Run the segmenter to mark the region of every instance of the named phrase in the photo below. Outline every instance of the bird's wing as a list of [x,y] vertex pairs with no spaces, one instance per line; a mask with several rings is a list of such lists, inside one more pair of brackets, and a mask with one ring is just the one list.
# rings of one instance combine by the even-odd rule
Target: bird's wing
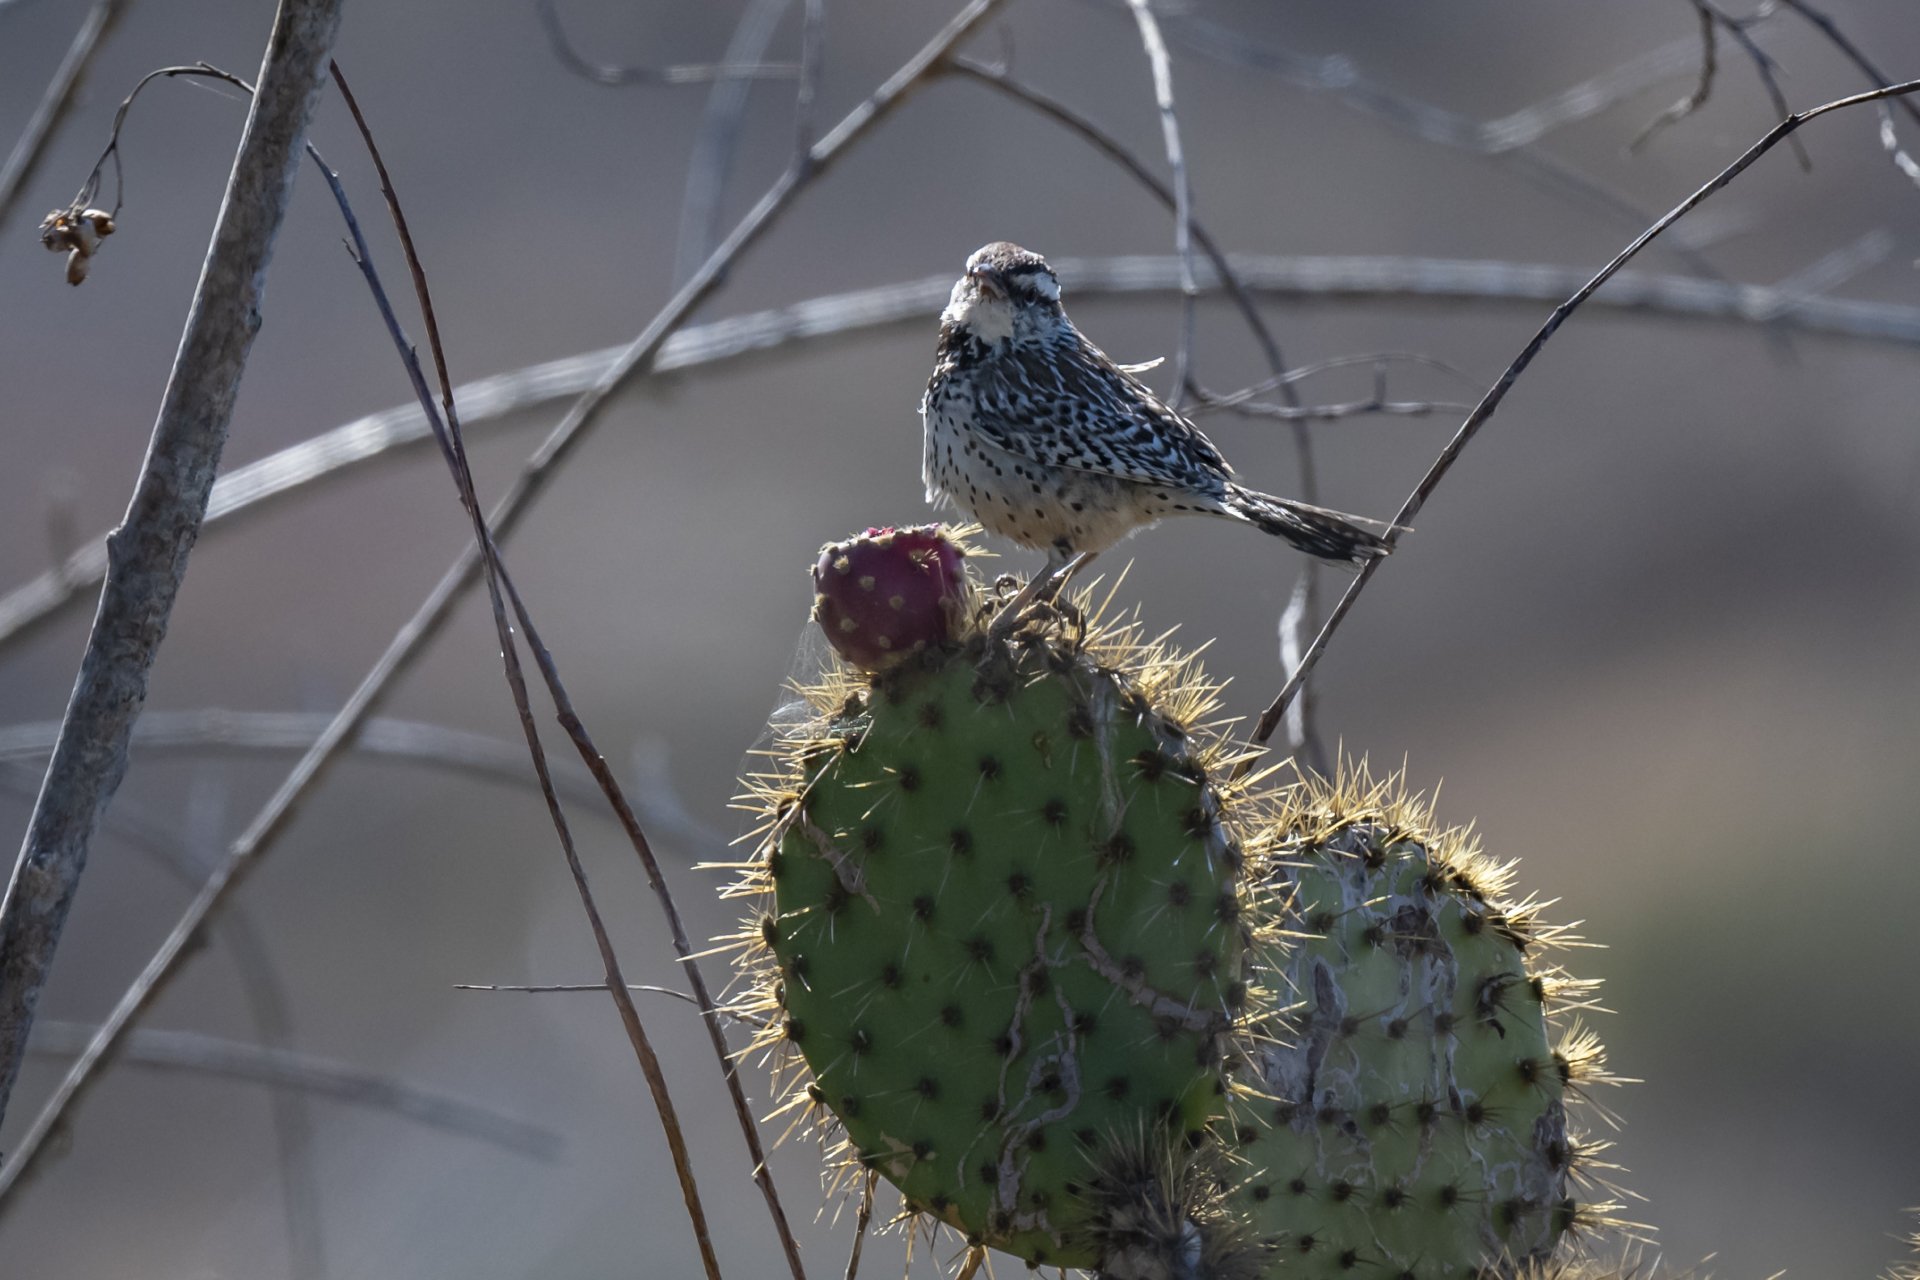
[[976,373],[978,391],[974,427],[992,445],[1044,465],[1069,468],[1146,484],[1171,484],[1207,492],[1223,486],[1232,469],[1209,439],[1144,385],[1083,339],[1051,349],[1046,358],[1003,357],[982,362]]

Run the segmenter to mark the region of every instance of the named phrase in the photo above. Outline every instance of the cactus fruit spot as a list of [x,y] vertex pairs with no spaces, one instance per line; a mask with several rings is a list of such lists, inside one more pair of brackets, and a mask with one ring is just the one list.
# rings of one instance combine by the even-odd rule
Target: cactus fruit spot
[[905,596],[900,594],[896,594],[889,597],[887,602],[889,608],[897,612],[902,611],[906,608],[908,602]]
[[835,624],[841,633],[849,635],[858,630],[859,625],[853,618],[843,617]]

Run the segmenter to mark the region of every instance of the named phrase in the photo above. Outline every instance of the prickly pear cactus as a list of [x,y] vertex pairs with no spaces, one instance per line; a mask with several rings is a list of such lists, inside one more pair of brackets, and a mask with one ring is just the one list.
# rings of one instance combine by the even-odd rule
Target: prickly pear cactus
[[1570,1177],[1583,1149],[1567,1118],[1569,1096],[1601,1075],[1598,1042],[1575,1026],[1557,1041],[1548,1005],[1578,1008],[1590,990],[1539,959],[1555,932],[1537,922],[1534,907],[1504,898],[1509,869],[1480,858],[1464,832],[1435,830],[1430,811],[1389,782],[1370,783],[1362,766],[1330,785],[1309,779],[1294,790],[1281,813],[1269,888],[1260,907],[1295,943],[1265,985],[1291,1000],[1257,1022],[1254,1070],[1228,1110],[1244,1169],[1229,1199],[1269,1250],[1269,1277],[1387,1276],[1423,1280],[1476,1276],[1546,1259],[1570,1224],[1609,1206],[1576,1206]]
[[817,719],[776,749],[776,767],[752,784],[766,827],[739,891],[758,898],[759,916],[747,931],[747,1007],[765,1022],[761,1043],[788,1067],[792,1091],[844,1137],[844,1155],[896,1185],[909,1208],[1038,1265],[1089,1266],[1127,1229],[1096,1221],[1104,1207],[1127,1199],[1128,1151],[1177,1151],[1203,1140],[1223,1098],[1223,1044],[1245,996],[1240,886],[1246,859],[1217,741],[1204,729],[1215,697],[1191,661],[1139,642],[1135,626],[1071,625],[1052,615],[1001,640],[968,614],[954,635],[873,676],[840,670],[808,692]]
[[880,672],[916,652],[945,643],[952,636],[964,610],[968,591],[963,568],[963,550],[936,525],[868,530],[863,535],[823,547],[814,569],[815,596],[814,617],[829,643],[841,657],[862,671]]

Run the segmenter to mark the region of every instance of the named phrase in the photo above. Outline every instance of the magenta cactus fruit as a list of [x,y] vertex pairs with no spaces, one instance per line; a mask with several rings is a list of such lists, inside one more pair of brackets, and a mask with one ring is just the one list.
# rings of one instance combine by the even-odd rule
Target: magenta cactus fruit
[[815,599],[813,615],[832,647],[849,663],[866,672],[881,672],[910,654],[945,643],[953,633],[969,591],[962,565],[964,553],[938,524],[895,529],[870,529],[860,536],[824,546],[814,567]]

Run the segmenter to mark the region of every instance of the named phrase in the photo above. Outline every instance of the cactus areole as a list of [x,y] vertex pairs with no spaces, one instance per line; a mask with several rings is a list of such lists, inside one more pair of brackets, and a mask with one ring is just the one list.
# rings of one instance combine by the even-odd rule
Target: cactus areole
[[1279,974],[1267,975],[1265,987],[1291,994],[1283,1008],[1255,1011],[1254,1078],[1229,1107],[1243,1174],[1229,1204],[1269,1251],[1268,1276],[1312,1278],[1367,1274],[1427,1280],[1468,1280],[1547,1260],[1567,1227],[1591,1214],[1572,1199],[1571,1176],[1582,1147],[1566,1105],[1583,1085],[1600,1078],[1598,1044],[1576,1026],[1557,1037],[1548,1003],[1578,1004],[1584,985],[1539,959],[1555,932],[1539,924],[1533,905],[1505,899],[1507,870],[1477,855],[1463,831],[1436,831],[1428,809],[1354,770],[1332,784],[1310,780],[1295,788],[1274,849],[1272,880],[1256,911],[1294,940]]
[[[1219,749],[1195,728],[1213,703],[1192,662],[1137,643],[1132,629],[1048,624],[999,640],[963,613],[961,631],[867,678],[843,671],[809,693],[820,717],[755,784],[767,831],[740,891],[759,897],[762,913],[748,931],[749,1006],[766,1022],[761,1044],[787,1065],[792,1088],[843,1141],[847,1167],[874,1169],[900,1190],[909,1208],[1035,1264],[1081,1267],[1100,1263],[1099,1184],[1111,1153],[1200,1144],[1223,1101],[1223,1042],[1245,997],[1240,885],[1244,853],[1215,780]],[[874,563],[855,551],[845,578]]]

